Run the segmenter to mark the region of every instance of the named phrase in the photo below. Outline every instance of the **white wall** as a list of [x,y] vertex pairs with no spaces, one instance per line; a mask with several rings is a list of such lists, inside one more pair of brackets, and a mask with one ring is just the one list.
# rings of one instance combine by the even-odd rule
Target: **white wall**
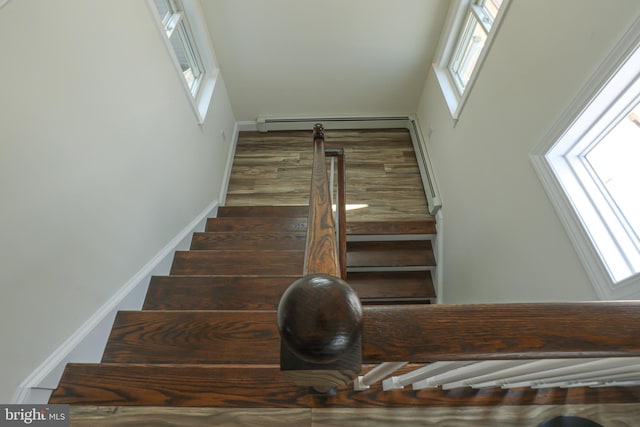
[[[9,402],[18,384],[167,243],[219,195],[235,121],[222,79],[218,83],[206,123],[199,127],[145,0],[78,1],[12,0],[0,10],[0,316],[0,402]],[[228,140],[221,138],[224,129]]]
[[239,121],[255,120],[258,115],[373,115],[414,113],[439,36],[449,0],[268,0],[206,0],[203,5],[221,69],[227,82],[234,111]]
[[432,128],[432,136],[427,142],[442,196],[445,221],[444,244],[444,302],[449,303],[476,303],[483,302],[596,300],[596,295],[580,262],[529,161],[529,154],[640,11],[638,0],[618,0],[603,2],[599,0],[514,0],[455,129],[434,75],[430,71],[418,109],[418,117],[424,132]]

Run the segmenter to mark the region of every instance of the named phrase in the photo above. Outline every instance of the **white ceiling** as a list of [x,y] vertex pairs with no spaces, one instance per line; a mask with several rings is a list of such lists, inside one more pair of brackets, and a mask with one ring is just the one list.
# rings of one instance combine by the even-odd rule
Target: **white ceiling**
[[448,8],[448,0],[201,0],[216,54],[237,121],[255,120],[258,115],[286,116],[324,114],[402,114],[415,112]]

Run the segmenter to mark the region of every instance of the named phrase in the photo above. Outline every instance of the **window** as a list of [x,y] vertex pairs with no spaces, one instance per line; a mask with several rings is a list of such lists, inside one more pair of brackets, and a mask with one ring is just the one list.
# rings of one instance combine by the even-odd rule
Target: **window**
[[640,199],[638,195],[640,152],[640,19],[616,47],[575,101],[532,154],[532,161],[578,252],[599,296],[604,299],[640,298]]
[[198,123],[203,124],[213,93],[213,89],[218,72],[211,47],[208,41],[208,32],[196,0],[148,0],[156,15],[157,21],[163,33],[165,42],[177,69],[181,76],[182,84],[189,96],[189,100],[198,119]]
[[510,0],[459,0],[452,3],[438,53],[438,60],[434,65],[434,69],[454,121],[458,118],[469,91],[474,81],[509,1]]

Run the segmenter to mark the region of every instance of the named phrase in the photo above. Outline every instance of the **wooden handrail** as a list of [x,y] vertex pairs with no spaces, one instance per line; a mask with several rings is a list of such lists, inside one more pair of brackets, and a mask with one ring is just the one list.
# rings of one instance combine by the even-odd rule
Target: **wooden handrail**
[[338,277],[342,275],[336,250],[337,249],[334,218],[332,212],[332,204],[326,165],[324,138],[324,130],[321,124],[316,124],[313,133],[313,162],[309,203],[308,226],[303,273],[304,275],[319,274],[326,274]]
[[341,271],[341,278],[346,281],[347,273],[347,254],[346,231],[346,168],[343,148],[328,148],[324,150],[327,157],[336,157],[338,161],[337,169],[338,183],[336,204],[338,216],[338,245],[339,263]]
[[416,362],[471,360],[571,358],[596,358],[630,356],[640,356],[640,301],[618,301],[614,302],[441,305],[413,305],[364,307],[363,358],[365,363],[411,361]]
[[329,155],[337,155],[339,160],[339,194],[338,198],[340,257],[338,251],[335,222],[332,209],[331,191],[327,174],[323,126],[316,123],[313,133],[313,160],[303,276],[287,288],[280,300],[277,312],[278,329],[281,337],[281,349],[280,358],[281,370],[297,384],[309,386],[318,393],[328,393],[336,387],[350,383],[362,369],[362,307],[358,297],[350,286],[340,278],[346,278],[346,228],[344,154],[342,150],[329,150]]

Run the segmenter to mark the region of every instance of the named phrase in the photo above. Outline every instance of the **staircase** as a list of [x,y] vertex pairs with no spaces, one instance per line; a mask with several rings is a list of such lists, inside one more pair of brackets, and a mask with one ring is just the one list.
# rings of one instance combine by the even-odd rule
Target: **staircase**
[[[308,407],[322,404],[304,388],[293,385],[280,371],[280,340],[276,323],[276,309],[281,295],[291,283],[302,275],[308,211],[306,206],[257,206],[253,207],[220,207],[217,218],[207,220],[205,232],[194,234],[190,251],[177,251],[169,276],[152,278],[142,310],[118,312],[100,364],[69,364],[49,402],[79,405],[130,406],[285,407]],[[430,238],[436,230],[432,222],[380,223],[352,223],[348,227],[348,280],[366,305],[391,303],[428,303],[435,297],[430,271],[434,264]],[[339,393],[346,400],[352,391],[347,388]]]

